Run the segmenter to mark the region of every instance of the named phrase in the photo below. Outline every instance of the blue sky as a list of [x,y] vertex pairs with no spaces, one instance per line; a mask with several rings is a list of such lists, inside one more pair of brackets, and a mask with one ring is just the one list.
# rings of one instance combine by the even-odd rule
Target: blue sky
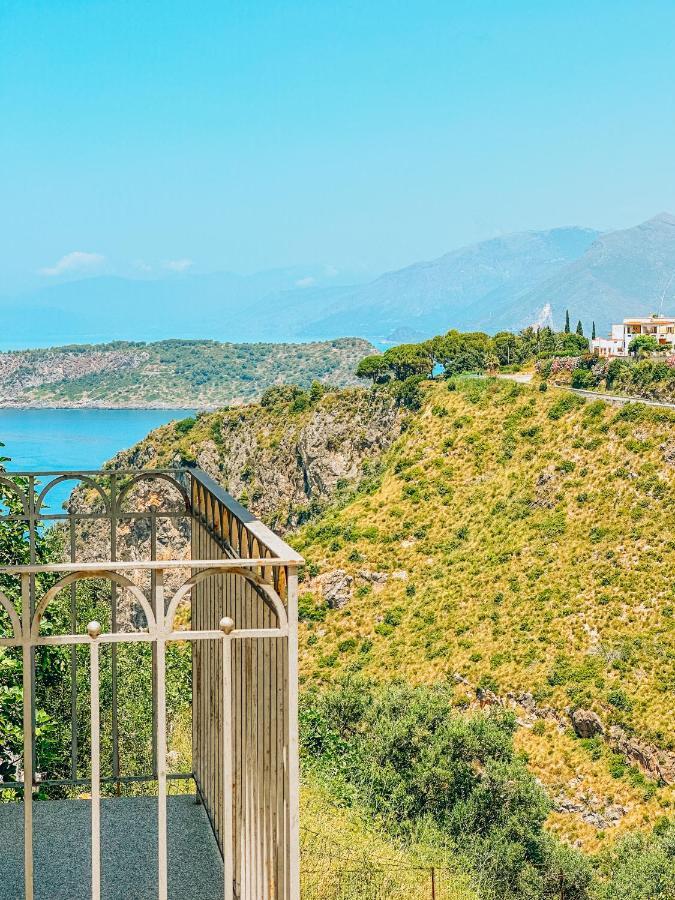
[[672,2],[475,0],[261,2],[232,0],[2,0],[0,11],[0,292],[94,272],[149,273],[230,269],[243,272],[298,263],[318,263],[373,274],[500,233],[574,223],[608,228],[631,225],[663,209],[675,210],[675,6]]

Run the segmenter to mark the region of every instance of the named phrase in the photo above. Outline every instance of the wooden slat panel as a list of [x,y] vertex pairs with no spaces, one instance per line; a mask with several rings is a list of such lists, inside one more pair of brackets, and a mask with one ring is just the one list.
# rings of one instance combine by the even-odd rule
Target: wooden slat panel
[[[206,578],[193,589],[193,629],[217,631],[222,615],[233,617],[236,630],[260,629],[261,636],[230,641],[231,759],[225,757],[223,691],[210,688],[229,682],[223,670],[222,640],[198,641],[193,653],[195,690],[201,695],[194,699],[194,763],[206,808],[222,850],[226,831],[226,774],[229,763],[232,775],[232,863],[236,895],[242,900],[299,900],[291,894],[295,882],[288,870],[292,862],[291,810],[296,801],[288,778],[293,766],[289,766],[288,637],[262,636],[264,630],[278,627],[276,614],[265,605],[257,588],[236,573]],[[200,522],[193,522],[193,559],[230,559],[233,551],[238,558],[260,560],[251,569],[261,576],[271,578],[285,599],[290,585],[285,566],[264,565],[263,560],[271,558],[270,549],[222,505],[211,505],[207,496],[199,495]]]

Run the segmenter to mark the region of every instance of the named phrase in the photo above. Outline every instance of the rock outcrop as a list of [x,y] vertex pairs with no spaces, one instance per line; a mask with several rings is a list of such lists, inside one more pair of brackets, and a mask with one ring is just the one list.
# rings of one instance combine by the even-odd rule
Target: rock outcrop
[[[268,408],[257,405],[202,416],[189,442],[189,462],[203,469],[266,523],[281,532],[297,525],[334,497],[339,490],[353,485],[365,474],[364,467],[390,446],[401,432],[402,412],[387,392],[352,389],[327,394],[308,409],[295,412],[290,408]],[[150,434],[149,438],[114,458],[112,467],[144,468],[179,464],[186,461],[184,443],[171,425]]]
[[598,715],[594,712],[590,710],[580,709],[575,709],[571,716],[572,724],[578,737],[583,738],[590,738],[596,735],[604,733],[604,727]]
[[629,735],[620,726],[611,726],[608,733],[608,742],[613,749],[621,754],[630,762],[638,767],[651,776],[669,785],[675,784],[675,754],[655,747],[634,736]]
[[312,586],[317,588],[322,598],[330,608],[337,609],[341,609],[348,603],[351,598],[352,587],[353,583],[353,577],[340,568],[333,571],[317,576]]

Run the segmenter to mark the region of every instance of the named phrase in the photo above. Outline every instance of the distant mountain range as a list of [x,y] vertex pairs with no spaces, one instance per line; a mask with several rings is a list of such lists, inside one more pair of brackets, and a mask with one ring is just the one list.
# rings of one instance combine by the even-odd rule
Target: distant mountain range
[[577,226],[522,233],[487,240],[383,275],[366,284],[345,284],[321,267],[278,270],[245,277],[227,273],[177,276],[160,280],[99,277],[47,287],[21,296],[0,298],[2,321],[1,346],[108,340],[155,340],[174,336],[239,341],[319,340],[352,334],[385,343],[392,335],[427,336],[452,328],[485,330],[516,329],[551,317],[560,326],[567,308],[573,321],[580,318],[589,329],[593,319],[599,332],[608,330],[610,323],[627,315],[675,311],[675,216],[663,213],[634,228],[605,233]]

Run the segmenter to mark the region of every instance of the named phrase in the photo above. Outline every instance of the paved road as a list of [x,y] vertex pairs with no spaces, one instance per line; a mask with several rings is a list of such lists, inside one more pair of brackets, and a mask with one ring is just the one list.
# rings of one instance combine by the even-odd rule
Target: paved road
[[[632,402],[633,403],[638,402],[646,405],[660,407],[675,410],[675,402],[669,402],[643,398],[602,393],[594,391],[569,387],[565,385],[553,385],[563,389],[568,390],[583,397],[593,399],[600,399],[604,401],[621,405]],[[530,383],[533,377],[532,373],[504,373],[497,376],[498,378],[515,381],[519,383]]]
[[574,388],[567,389],[579,395],[593,399],[600,399],[609,402],[623,405],[630,402],[671,409],[675,409],[675,403],[655,400],[637,397],[621,396]]

